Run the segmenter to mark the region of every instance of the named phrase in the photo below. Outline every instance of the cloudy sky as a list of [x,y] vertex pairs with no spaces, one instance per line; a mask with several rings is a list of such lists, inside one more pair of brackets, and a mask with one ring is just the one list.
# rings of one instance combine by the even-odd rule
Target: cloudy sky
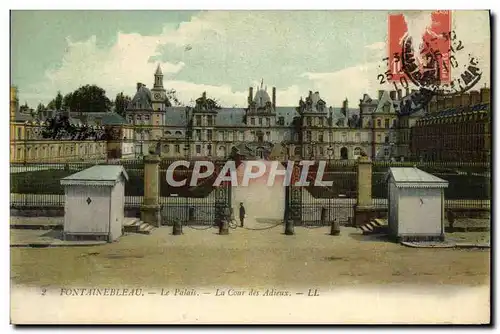
[[[121,91],[132,96],[137,82],[142,82],[151,88],[156,65],[161,64],[164,74],[164,87],[176,89],[181,100],[185,103],[200,96],[203,91],[220,100],[224,106],[245,106],[249,86],[258,86],[262,79],[270,92],[272,86],[277,86],[277,104],[283,106],[297,105],[298,100],[310,90],[319,92],[328,105],[340,106],[344,98],[348,97],[351,107],[355,107],[363,93],[376,94],[377,90],[385,88],[377,79],[377,74],[385,71],[382,59],[387,53],[387,11],[155,11],[13,11],[11,15],[11,84],[18,86],[20,101],[34,107],[40,102],[47,104],[59,90],[65,94],[85,84],[96,84],[104,88],[111,100]],[[453,12],[453,27],[469,53],[478,58],[484,74],[480,85],[489,84],[489,56],[490,50],[489,19],[487,11]]]

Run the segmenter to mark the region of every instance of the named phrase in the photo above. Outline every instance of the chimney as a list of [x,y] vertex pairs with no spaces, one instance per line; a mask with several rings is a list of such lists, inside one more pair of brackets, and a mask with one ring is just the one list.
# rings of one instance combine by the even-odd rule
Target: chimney
[[276,106],[276,87],[273,87],[272,90],[272,106],[275,110]]
[[464,107],[469,106],[470,102],[470,94],[468,93],[463,93],[460,95],[461,99],[461,105]]
[[490,88],[485,87],[480,89],[481,103],[490,103]]
[[346,98],[343,102],[343,108],[347,113],[348,109],[348,99]]
[[397,99],[400,100],[402,99],[402,91],[403,90],[399,89],[397,91]]
[[139,82],[137,84],[137,92],[143,85],[143,84]]
[[390,96],[391,100],[394,100],[392,101],[396,100],[396,92],[397,91],[393,90],[391,91],[390,92]]
[[249,92],[248,101],[249,105],[253,100],[253,87],[249,87]]
[[384,92],[384,90],[378,90],[378,99],[380,100],[381,99]]
[[462,105],[461,96],[457,94],[452,97],[453,99],[453,107],[460,107]]
[[478,104],[480,101],[480,96],[478,91],[470,91],[470,104],[473,105]]

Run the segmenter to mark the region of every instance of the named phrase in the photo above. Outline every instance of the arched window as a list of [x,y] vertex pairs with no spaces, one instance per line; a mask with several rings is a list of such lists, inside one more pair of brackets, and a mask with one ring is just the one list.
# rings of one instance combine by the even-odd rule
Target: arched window
[[340,155],[342,160],[347,160],[348,158],[348,149],[346,147],[342,147],[340,151]]

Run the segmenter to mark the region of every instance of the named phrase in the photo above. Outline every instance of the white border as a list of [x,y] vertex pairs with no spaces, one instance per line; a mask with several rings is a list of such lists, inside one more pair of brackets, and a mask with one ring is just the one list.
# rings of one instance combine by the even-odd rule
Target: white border
[[[0,21],[3,26],[1,37],[1,42],[4,47],[3,60],[3,78],[9,78],[10,65],[8,68],[10,53],[8,47],[10,38],[9,33],[9,25],[10,19],[8,9],[182,9],[186,10],[207,9],[351,9],[422,9],[486,9],[493,8],[493,13],[498,13],[499,2],[495,1],[478,0],[465,2],[451,1],[442,1],[438,2],[426,0],[406,2],[400,1],[339,1],[334,2],[307,0],[291,0],[280,2],[274,2],[259,0],[241,1],[243,2],[212,0],[208,2],[186,0],[173,3],[165,1],[150,1],[146,0],[129,2],[122,2],[98,0],[76,1],[61,1],[47,2],[19,0],[15,1],[5,1],[1,3],[2,8]],[[3,318],[1,322],[4,326],[9,323],[9,314],[10,310],[9,299],[5,297],[9,295],[10,260],[9,247],[9,232],[2,234],[4,239],[3,248],[4,254],[0,257],[3,270],[0,295],[4,297],[2,305],[1,313]],[[1,167],[5,177],[9,173],[8,162],[9,151],[8,142],[9,130],[4,127],[5,131],[0,131],[1,139],[1,155],[6,161]],[[3,186],[2,191],[1,212],[5,226],[9,226],[9,187]],[[7,124],[8,88],[9,83],[4,79],[5,86],[1,87],[3,100],[5,125]],[[492,43],[498,44],[499,34],[492,31],[493,38]],[[498,98],[498,90],[495,84],[492,88],[495,98]],[[498,117],[495,117],[494,129],[500,128]],[[13,327],[9,326],[1,329],[12,331]],[[423,328],[426,333],[431,329]],[[495,166],[498,167],[498,161],[495,160]],[[498,227],[494,237],[498,236]],[[498,79],[496,71],[493,75]],[[496,61],[492,57],[491,62]],[[494,144],[498,144],[497,139]],[[493,83],[497,83],[496,79]]]

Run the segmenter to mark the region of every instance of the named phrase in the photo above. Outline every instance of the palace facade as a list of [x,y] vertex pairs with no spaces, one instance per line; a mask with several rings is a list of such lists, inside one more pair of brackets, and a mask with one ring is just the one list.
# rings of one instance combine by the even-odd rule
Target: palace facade
[[429,111],[424,117],[419,119],[411,130],[411,153],[413,158],[426,161],[453,161],[476,162],[489,162],[491,157],[491,118],[490,89],[485,87],[477,91],[472,91],[452,96],[439,96],[430,102]]
[[249,87],[246,108],[232,108],[220,107],[204,93],[196,101],[195,106],[183,107],[169,107],[160,66],[158,66],[153,76],[153,89],[148,89],[144,83],[137,83],[136,91],[125,112],[124,118],[114,112],[102,113],[83,113],[67,112],[73,124],[89,124],[93,126],[111,126],[120,128],[120,140],[113,142],[79,141],[42,139],[39,132],[46,118],[53,116],[56,111],[48,111],[36,116],[20,111],[16,87],[11,87],[11,162],[73,160],[104,157],[129,158],[143,156],[153,149],[165,159],[224,159],[235,153],[256,158],[324,159],[353,160],[364,153],[373,160],[411,159],[434,160],[468,160],[472,161],[489,159],[490,143],[489,88],[450,98],[435,97],[427,106],[419,107],[413,104],[414,91],[389,91],[379,90],[375,99],[365,93],[353,109],[346,98],[341,107],[329,106],[319,93],[310,91],[293,106],[279,106],[275,86],[269,91],[262,81],[260,87]]

